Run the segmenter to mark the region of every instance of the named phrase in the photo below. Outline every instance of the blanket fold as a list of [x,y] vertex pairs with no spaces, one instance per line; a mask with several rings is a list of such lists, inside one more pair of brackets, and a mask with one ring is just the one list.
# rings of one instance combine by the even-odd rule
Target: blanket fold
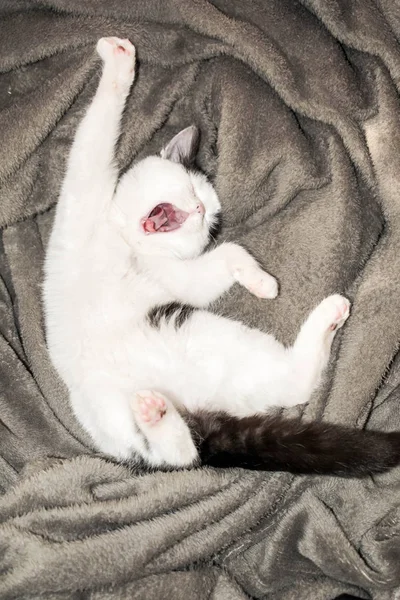
[[126,598],[243,600],[248,597],[276,600],[330,600],[345,592],[376,600],[394,600],[400,592],[400,469],[364,481],[200,468],[189,472],[144,474],[99,456],[72,414],[65,389],[51,365],[46,349],[41,300],[42,264],[68,152],[76,128],[97,86],[99,63],[93,49],[98,38],[108,34],[128,38],[137,46],[138,74],[125,113],[116,157],[122,171],[134,160],[158,150],[178,130],[195,122],[202,131],[199,164],[215,185],[224,208],[222,239],[240,241],[280,283],[280,297],[266,304],[236,286],[219,304],[218,311],[274,334],[285,343],[291,343],[308,311],[329,293],[345,293],[353,302],[352,314],[335,341],[330,367],[318,392],[303,412],[303,417],[389,431],[400,428],[400,184],[400,12],[397,0],[145,0],[21,0],[3,0],[0,9],[0,127],[3,149],[0,170],[0,584],[0,599]]

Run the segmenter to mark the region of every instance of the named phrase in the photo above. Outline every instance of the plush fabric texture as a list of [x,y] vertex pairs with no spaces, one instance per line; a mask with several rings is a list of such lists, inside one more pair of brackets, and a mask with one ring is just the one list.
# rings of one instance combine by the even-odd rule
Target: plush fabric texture
[[243,600],[250,597],[272,600],[329,600],[346,593],[366,599],[393,600],[400,585],[400,469],[379,477],[356,480],[206,469],[171,473],[137,473],[96,454],[71,414],[65,389],[52,368],[46,351],[41,304],[42,264],[67,153],[77,125],[99,80],[99,62],[94,53],[95,40],[107,34],[130,38],[138,49],[138,77],[128,102],[117,158],[122,170],[138,158],[155,151],[179,129],[194,123],[202,129],[199,164],[214,182],[224,208],[222,238],[242,242],[280,282],[280,298],[266,303],[237,287],[218,306],[219,311],[276,334],[283,342],[291,342],[308,311],[330,292],[345,293],[354,303],[351,317],[335,343],[331,365],[321,389],[304,411],[303,419],[318,419],[384,430],[400,429],[400,120],[400,3],[396,0],[2,0],[0,10],[0,222],[2,229],[0,268],[0,599],[184,599]]

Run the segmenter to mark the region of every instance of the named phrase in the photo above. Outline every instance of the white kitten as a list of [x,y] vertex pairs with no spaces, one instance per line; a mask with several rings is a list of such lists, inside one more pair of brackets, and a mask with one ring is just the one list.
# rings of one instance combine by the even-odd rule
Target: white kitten
[[107,37],[98,41],[97,50],[105,64],[98,90],[75,136],[46,257],[44,295],[48,347],[53,363],[68,387],[75,416],[91,435],[98,449],[121,460],[139,456],[151,465],[183,466],[192,464],[198,455],[187,425],[177,409],[183,407],[192,412],[199,409],[222,410],[240,417],[265,411],[271,406],[288,406],[308,402],[327,363],[334,334],[349,316],[349,302],[338,294],[325,299],[304,322],[293,348],[286,348],[271,336],[206,311],[207,306],[237,282],[260,298],[275,298],[278,288],[276,280],[260,268],[254,258],[236,244],[228,243],[204,253],[221,208],[216,193],[204,176],[187,168],[196,153],[197,129],[191,126],[178,134],[160,154],[140,161],[118,181],[114,152],[125,102],[134,77],[135,51],[130,41]]

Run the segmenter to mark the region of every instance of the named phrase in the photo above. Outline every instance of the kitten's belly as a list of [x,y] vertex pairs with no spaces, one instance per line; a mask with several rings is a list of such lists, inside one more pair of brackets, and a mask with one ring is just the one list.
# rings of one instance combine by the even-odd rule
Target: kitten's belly
[[[274,398],[273,382],[278,378],[285,380],[287,372],[286,350],[274,337],[246,327],[241,323],[218,317],[205,311],[196,311],[185,324],[177,329],[173,326],[161,331],[147,330],[140,345],[145,350],[138,362],[140,366],[136,373],[142,387],[153,389],[165,394],[177,405],[183,405],[190,411],[201,409],[213,410],[225,407],[234,407],[237,414],[245,399],[257,398],[268,390],[269,397]],[[257,373],[263,374],[261,379]]]
[[[130,375],[135,383],[135,391],[142,389],[151,389],[163,393],[177,406],[183,406],[190,411],[206,408],[211,410],[221,403],[217,401],[228,394],[231,401],[234,402],[243,395],[240,389],[235,389],[235,380],[231,371],[233,364],[236,371],[240,370],[240,352],[236,338],[237,332],[235,323],[221,319],[216,321],[212,315],[200,312],[195,314],[185,326],[177,329],[173,326],[159,329],[147,327],[133,333],[132,342],[127,350],[130,360],[126,363],[124,379]],[[223,338],[228,335],[228,342]]]
[[[59,348],[62,353],[59,370],[70,389],[80,387],[85,380],[106,374],[112,385],[126,393],[127,399],[138,391],[146,389],[154,390],[164,394],[177,406],[185,406],[190,412],[203,408],[212,410],[220,405],[222,397],[232,404],[240,403],[245,395],[252,393],[251,382],[247,370],[249,360],[254,365],[258,353],[253,350],[261,343],[264,356],[266,349],[272,362],[260,366],[276,371],[274,355],[279,362],[283,349],[273,338],[246,328],[241,324],[199,311],[193,315],[185,325],[177,329],[173,326],[153,328],[142,319],[135,323],[130,320],[104,324],[94,329],[69,331],[70,350],[66,342]],[[69,361],[68,352],[74,359]]]
[[187,351],[187,340],[179,336],[165,336],[160,332],[155,332],[149,329],[133,332],[131,343],[125,346],[126,352],[120,363],[121,371],[124,381],[131,380],[132,390],[150,389],[163,393],[177,406],[184,406],[190,410],[203,402],[205,397],[212,395],[212,388],[219,384],[220,377],[205,376],[205,366],[197,365],[192,353]]
[[[181,331],[154,330],[141,322],[139,326],[132,328],[132,322],[119,331],[111,330],[105,335],[97,337],[96,342],[86,346],[76,363],[76,374],[73,385],[80,383],[96,371],[110,374],[116,385],[130,394],[146,389],[154,390],[164,394],[177,406],[185,406],[189,411],[204,406],[206,400],[211,401],[222,385],[225,372],[223,356],[210,361],[201,347],[201,340],[197,339],[193,349],[193,340]],[[85,338],[93,341],[92,336]]]

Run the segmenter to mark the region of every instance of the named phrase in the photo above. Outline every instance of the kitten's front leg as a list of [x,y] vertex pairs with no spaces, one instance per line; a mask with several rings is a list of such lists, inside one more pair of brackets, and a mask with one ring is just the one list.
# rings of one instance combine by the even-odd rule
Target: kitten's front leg
[[243,248],[236,244],[225,244],[227,265],[234,279],[251,293],[259,298],[272,299],[278,295],[278,284],[275,278],[261,268],[255,259]]
[[102,78],[99,86],[99,90],[104,92],[108,89],[113,93],[120,96],[123,102],[128,94],[134,78],[135,70],[135,49],[132,43],[128,40],[115,37],[100,38],[96,47],[97,52],[102,59],[104,63]]
[[275,278],[263,270],[256,261],[244,248],[234,243],[226,243],[191,260],[182,260],[168,257],[164,258],[148,256],[143,261],[142,268],[152,274],[156,279],[170,293],[171,298],[203,309],[216,300],[236,282],[247,288],[250,292],[260,298],[275,298],[278,293],[278,284]]
[[143,390],[136,393],[131,404],[137,422],[149,445],[147,459],[155,466],[167,466],[178,468],[192,466],[198,458],[198,453],[194,443],[188,426],[170,400],[158,392],[151,390]]
[[215,300],[237,282],[254,295],[263,299],[274,299],[278,294],[278,282],[274,277],[262,269],[252,255],[241,246],[235,243],[225,243],[197,259],[197,268],[190,269],[192,276],[187,279],[191,291],[195,291],[197,286],[201,285],[205,293],[209,293],[207,299],[209,303]]
[[70,208],[74,205],[80,210],[83,197],[86,207],[86,214],[90,209],[89,203],[92,202],[95,213],[101,210],[101,204],[109,201],[114,191],[118,174],[114,162],[115,145],[120,132],[120,122],[126,99],[135,76],[135,49],[129,40],[112,37],[100,39],[97,44],[97,52],[104,62],[101,78],[95,95],[83,119],[78,127],[70,153],[61,200],[66,199]]

